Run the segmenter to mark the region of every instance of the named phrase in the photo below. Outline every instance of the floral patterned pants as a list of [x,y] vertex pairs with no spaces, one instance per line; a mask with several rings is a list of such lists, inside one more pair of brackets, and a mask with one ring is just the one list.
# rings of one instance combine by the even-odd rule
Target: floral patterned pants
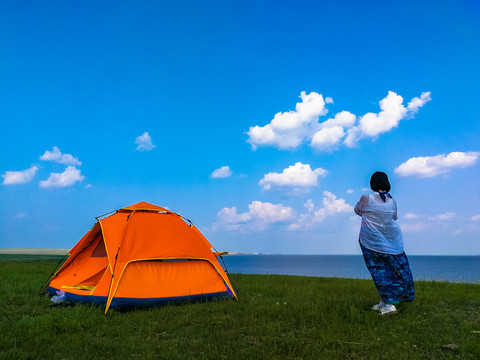
[[405,253],[399,254],[386,254],[373,251],[366,248],[360,244],[365,263],[371,275],[375,285],[382,299],[385,304],[396,304],[402,302],[406,302],[413,301],[415,294],[413,277],[409,265],[408,259]]

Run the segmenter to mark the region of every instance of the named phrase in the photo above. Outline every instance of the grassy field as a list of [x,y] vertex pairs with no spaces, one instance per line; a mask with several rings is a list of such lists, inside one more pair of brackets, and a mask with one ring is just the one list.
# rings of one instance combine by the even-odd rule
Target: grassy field
[[369,309],[378,299],[372,281],[363,280],[265,275],[229,275],[240,301],[226,300],[208,303],[198,303],[123,312],[112,310],[105,315],[101,308],[85,305],[52,307],[49,297],[36,295],[60,257],[0,255],[0,359],[254,359],[480,359],[480,285],[425,282],[416,282],[417,299],[412,303],[399,305],[400,314],[384,318]]

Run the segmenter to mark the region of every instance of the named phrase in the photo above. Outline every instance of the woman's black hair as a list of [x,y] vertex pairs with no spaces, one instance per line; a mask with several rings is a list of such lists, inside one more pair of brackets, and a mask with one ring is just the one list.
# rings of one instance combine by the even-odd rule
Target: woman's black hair
[[373,191],[380,191],[378,190],[389,192],[391,188],[391,186],[386,173],[377,171],[377,172],[373,173],[370,180],[370,186]]

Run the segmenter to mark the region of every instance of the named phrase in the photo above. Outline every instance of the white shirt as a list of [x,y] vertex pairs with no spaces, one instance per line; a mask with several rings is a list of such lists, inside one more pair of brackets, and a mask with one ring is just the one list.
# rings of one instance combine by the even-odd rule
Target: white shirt
[[377,192],[373,194],[363,195],[356,205],[354,210],[356,214],[362,217],[360,233],[360,243],[368,249],[382,253],[393,254],[400,254],[404,252],[403,239],[400,228],[396,221],[398,219],[397,210],[397,205],[395,200],[387,196],[385,203]]

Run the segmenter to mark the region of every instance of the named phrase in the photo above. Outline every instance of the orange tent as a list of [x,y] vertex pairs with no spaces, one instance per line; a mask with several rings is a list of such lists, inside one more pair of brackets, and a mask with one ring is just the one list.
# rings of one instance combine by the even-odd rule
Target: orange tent
[[97,222],[69,252],[69,257],[50,279],[42,290],[52,295],[61,290],[65,291],[66,300],[75,302],[96,303],[106,306],[105,313],[111,307],[150,306],[166,303],[229,297],[237,297],[227,276],[217,259],[218,254],[208,241],[190,221],[171,211],[145,202],[141,202],[118,210],[111,215],[107,214],[97,218]]

